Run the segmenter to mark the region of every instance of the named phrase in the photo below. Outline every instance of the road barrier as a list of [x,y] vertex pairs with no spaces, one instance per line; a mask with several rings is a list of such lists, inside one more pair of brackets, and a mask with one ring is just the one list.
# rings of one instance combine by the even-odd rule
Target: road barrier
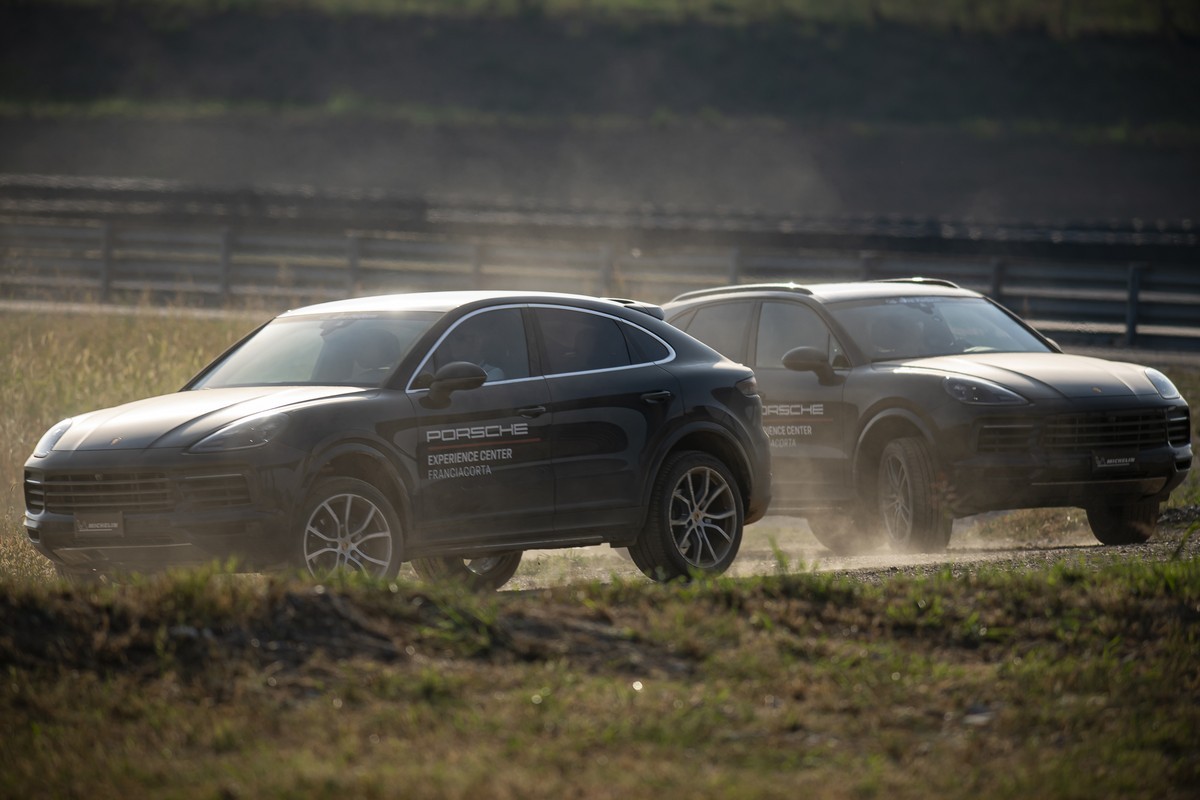
[[618,215],[522,208],[484,209],[361,197],[329,199],[289,196],[195,195],[142,187],[135,193],[74,192],[35,196],[23,185],[24,196],[0,191],[0,294],[12,298],[113,302],[166,301],[186,306],[251,305],[272,310],[323,299],[381,293],[449,289],[538,289],[664,302],[682,291],[725,284],[788,281],[802,283],[921,276],[947,279],[992,296],[1061,342],[1200,352],[1200,269],[1194,232],[1161,228],[1157,246],[1142,247],[1138,230],[1075,232],[1074,249],[1064,249],[1062,231],[1043,231],[1034,238],[1007,233],[940,224],[925,236],[917,224],[894,221],[865,230],[849,225],[805,225],[727,216],[717,221],[625,211]]

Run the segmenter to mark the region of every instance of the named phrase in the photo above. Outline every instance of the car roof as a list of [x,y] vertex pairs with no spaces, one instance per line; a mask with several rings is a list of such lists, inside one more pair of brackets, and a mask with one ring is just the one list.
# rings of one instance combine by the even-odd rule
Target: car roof
[[595,309],[630,308],[662,320],[662,309],[657,305],[619,298],[600,298],[583,295],[564,293],[490,290],[486,291],[470,290],[402,293],[351,298],[306,306],[284,312],[280,317],[414,310],[444,312],[467,305],[494,300],[516,302],[563,302]]
[[746,284],[691,291],[678,296],[665,305],[726,296],[782,294],[796,294],[810,296],[822,302],[910,296],[919,295],[925,296],[980,297],[979,293],[959,286],[948,280],[915,277],[911,278],[848,282],[801,284],[789,282]]

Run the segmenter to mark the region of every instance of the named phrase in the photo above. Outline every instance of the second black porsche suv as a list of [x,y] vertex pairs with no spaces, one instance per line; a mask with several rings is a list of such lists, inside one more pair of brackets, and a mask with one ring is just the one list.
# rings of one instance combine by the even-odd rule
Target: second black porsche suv
[[69,577],[235,558],[247,569],[292,565],[315,573],[348,569],[388,578],[407,560],[425,577],[455,577],[481,588],[499,588],[515,573],[524,549],[607,544],[628,548],[640,570],[655,579],[722,572],[737,555],[744,525],[763,516],[770,497],[769,452],[753,373],[664,322],[660,308],[637,303],[548,293],[444,292],[352,299],[284,313],[244,338],[177,392],[75,416],[48,430],[25,465],[25,525],[29,541]]
[[1082,506],[1098,541],[1109,544],[1145,542],[1155,531],[1159,506],[1184,479],[1192,463],[1189,405],[1163,373],[1141,366],[1067,354],[1012,313],[982,295],[945,281],[916,279],[814,285],[777,284],[733,286],[687,293],[664,305],[668,321],[756,371],[774,463],[773,511],[806,517],[817,539],[835,551],[864,550],[886,540],[898,550],[937,551],[948,545],[953,518],[999,509]]

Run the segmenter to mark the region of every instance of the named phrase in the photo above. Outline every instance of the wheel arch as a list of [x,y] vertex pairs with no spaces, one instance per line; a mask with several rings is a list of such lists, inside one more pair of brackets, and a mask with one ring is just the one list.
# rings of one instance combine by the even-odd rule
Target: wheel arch
[[403,477],[383,453],[366,443],[352,442],[343,444],[322,453],[318,461],[312,465],[304,487],[304,495],[308,494],[314,484],[322,478],[337,476],[357,478],[373,485],[391,501],[407,533],[413,520],[409,487]]
[[934,438],[931,430],[922,418],[911,410],[903,408],[892,408],[877,414],[863,427],[856,444],[853,465],[853,479],[856,492],[860,498],[871,498],[875,495],[877,478],[876,469],[886,445],[897,438],[912,437],[923,438],[930,446],[936,460],[937,455]]
[[743,509],[749,509],[753,487],[753,477],[749,459],[743,447],[723,430],[716,427],[698,427],[680,431],[659,453],[647,480],[642,499],[642,507],[648,511],[650,493],[656,478],[666,462],[673,454],[685,451],[696,451],[706,453],[719,459],[727,466],[734,476],[742,502]]

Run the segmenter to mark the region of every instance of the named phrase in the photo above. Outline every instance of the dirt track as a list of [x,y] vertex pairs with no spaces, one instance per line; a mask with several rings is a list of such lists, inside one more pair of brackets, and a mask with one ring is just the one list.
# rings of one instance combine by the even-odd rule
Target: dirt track
[[[802,520],[772,515],[746,529],[743,545],[729,575],[735,577],[773,574],[781,567],[781,556],[789,571],[839,571],[869,580],[903,573],[921,575],[947,568],[967,571],[986,565],[1034,566],[1061,561],[1100,564],[1122,559],[1165,560],[1172,558],[1192,521],[1200,520],[1200,509],[1193,508],[1171,513],[1150,543],[1138,546],[1106,547],[1099,545],[1087,527],[1082,511],[1065,509],[1060,513],[1071,522],[1064,525],[1064,532],[1027,540],[980,534],[979,518],[957,521],[949,549],[943,554],[896,554],[887,550],[851,557],[837,557],[815,540]],[[529,551],[507,590],[535,589],[564,584],[611,580],[614,576],[630,580],[642,579],[637,568],[622,552],[605,547],[564,550]],[[1192,535],[1183,549],[1182,557],[1200,556],[1200,535]]]

